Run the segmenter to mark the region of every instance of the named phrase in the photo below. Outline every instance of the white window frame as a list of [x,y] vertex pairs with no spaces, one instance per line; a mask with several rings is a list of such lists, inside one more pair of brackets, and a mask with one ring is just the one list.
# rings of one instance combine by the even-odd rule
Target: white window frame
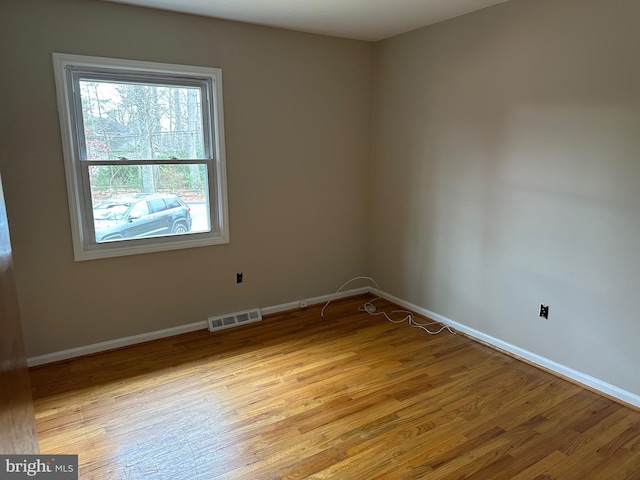
[[[218,68],[169,64],[57,53],[53,53],[53,59],[64,159],[75,261],[139,254],[229,243],[227,194],[223,115],[222,69]],[[75,91],[72,72],[105,72],[110,75],[135,75],[142,79],[173,79],[180,86],[180,78],[191,85],[195,81],[205,85],[202,104],[206,158],[200,162],[208,162],[208,202],[211,231],[98,243],[95,239],[92,208],[89,196],[90,189],[87,170],[91,162],[82,159],[81,149],[85,148],[77,127],[77,111],[80,107],[79,92]],[[150,164],[160,164],[164,161],[146,162]]]

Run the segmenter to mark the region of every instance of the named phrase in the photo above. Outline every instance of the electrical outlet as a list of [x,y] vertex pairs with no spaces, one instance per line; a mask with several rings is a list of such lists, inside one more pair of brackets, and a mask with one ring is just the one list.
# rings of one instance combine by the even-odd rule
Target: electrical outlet
[[243,282],[243,274],[242,272],[238,272],[236,275],[236,283],[238,284]]
[[299,303],[299,308],[307,308],[309,304],[308,300],[300,300]]
[[539,316],[544,318],[547,319],[548,319],[549,315],[549,307],[550,306],[541,304],[540,307],[540,311]]

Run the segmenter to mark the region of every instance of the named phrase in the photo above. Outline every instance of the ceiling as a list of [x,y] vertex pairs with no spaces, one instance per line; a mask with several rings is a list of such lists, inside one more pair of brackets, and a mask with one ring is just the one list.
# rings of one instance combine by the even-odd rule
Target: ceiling
[[508,0],[105,0],[116,2],[245,22],[319,34],[371,41],[380,40],[506,1]]

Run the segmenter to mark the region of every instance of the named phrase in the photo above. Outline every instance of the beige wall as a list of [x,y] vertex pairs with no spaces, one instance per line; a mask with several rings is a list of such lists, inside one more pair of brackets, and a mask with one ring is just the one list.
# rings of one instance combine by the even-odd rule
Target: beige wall
[[[640,109],[639,2],[632,0],[514,0],[494,7],[384,41],[376,46],[374,99],[370,271],[393,294],[491,336],[640,395],[640,347]],[[539,304],[550,304],[550,320],[538,319]]]
[[[28,355],[32,356],[205,320],[207,316],[258,306],[269,306],[331,292],[346,279],[365,270],[367,166],[370,158],[372,44],[86,0],[2,0],[0,7],[0,57],[2,61],[1,163],[14,248],[16,275]],[[231,243],[226,245],[74,263],[51,54],[58,52],[221,67],[223,71]],[[236,286],[235,272],[243,271],[245,282]]]

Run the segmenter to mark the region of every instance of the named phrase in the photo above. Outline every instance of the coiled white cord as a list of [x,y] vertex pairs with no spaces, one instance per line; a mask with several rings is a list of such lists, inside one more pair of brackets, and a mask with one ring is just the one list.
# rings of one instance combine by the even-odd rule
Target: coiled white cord
[[[446,330],[452,334],[456,334],[449,326],[440,324],[439,322],[419,323],[415,321],[414,315],[412,312],[404,310],[394,310],[390,313],[394,314],[399,313],[404,315],[401,319],[395,320],[390,317],[386,312],[378,312],[374,303],[382,298],[379,296],[374,299],[370,300],[359,306],[359,310],[368,313],[373,316],[383,315],[389,322],[396,324],[406,322],[412,327],[421,329],[431,335],[436,335]],[[321,310],[321,317],[324,318],[324,311],[333,300],[346,286],[355,281],[360,280],[366,280],[372,282],[378,291],[380,291],[378,284],[373,278],[366,276],[359,276],[353,278],[346,282],[330,297]],[[432,331],[427,328],[434,325],[442,325],[439,329]]]

